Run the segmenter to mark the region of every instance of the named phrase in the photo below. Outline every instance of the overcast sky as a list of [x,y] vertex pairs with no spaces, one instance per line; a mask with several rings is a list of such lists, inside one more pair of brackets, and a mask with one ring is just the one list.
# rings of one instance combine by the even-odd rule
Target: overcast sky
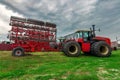
[[[9,26],[9,22],[10,16],[17,16],[21,17],[37,19],[39,20],[51,22],[56,24],[58,33],[57,34],[58,37],[63,36],[70,33],[75,31],[78,29],[89,29],[93,23],[94,24],[95,24],[97,29],[100,28],[101,30],[101,32],[97,32],[98,35],[109,37],[113,40],[115,40],[116,37],[120,38],[120,0],[0,0],[0,35],[3,39],[3,36],[5,37],[5,35],[11,28],[11,26]],[[3,33],[4,35],[2,35]]]

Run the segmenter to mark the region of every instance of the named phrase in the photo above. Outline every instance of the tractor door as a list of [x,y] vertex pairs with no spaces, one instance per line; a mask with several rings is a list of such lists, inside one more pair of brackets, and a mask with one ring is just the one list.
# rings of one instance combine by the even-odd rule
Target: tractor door
[[83,37],[82,50],[84,52],[90,52],[90,36],[89,31],[84,31],[81,33],[83,33],[82,37]]

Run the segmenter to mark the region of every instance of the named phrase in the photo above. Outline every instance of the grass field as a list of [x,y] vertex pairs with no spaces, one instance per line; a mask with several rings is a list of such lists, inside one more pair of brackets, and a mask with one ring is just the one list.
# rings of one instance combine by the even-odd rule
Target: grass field
[[82,56],[76,57],[67,57],[61,52],[47,52],[41,53],[43,52],[30,53],[33,55],[29,55],[22,57],[15,57],[11,56],[11,52],[3,51],[1,51],[0,54],[0,80],[120,80],[120,51],[113,51],[111,57],[103,58],[98,57],[81,55]]

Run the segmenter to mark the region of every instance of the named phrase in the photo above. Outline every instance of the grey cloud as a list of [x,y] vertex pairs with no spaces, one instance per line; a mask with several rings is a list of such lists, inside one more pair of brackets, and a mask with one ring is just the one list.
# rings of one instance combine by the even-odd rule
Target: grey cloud
[[[107,36],[113,39],[114,39],[114,36],[119,36],[118,33],[120,29],[120,18],[120,0],[76,0],[78,1],[72,0],[28,0],[30,1],[26,0],[2,0],[1,3],[7,6],[7,8],[19,13],[25,16],[26,17],[43,20],[45,21],[49,21],[57,24],[58,30],[58,36],[61,36],[67,34],[71,32],[73,32],[77,29],[84,29],[91,27],[92,24],[96,24],[97,29],[98,28],[101,28],[102,32],[99,33],[97,32],[99,35]],[[114,34],[111,34],[112,33]]]

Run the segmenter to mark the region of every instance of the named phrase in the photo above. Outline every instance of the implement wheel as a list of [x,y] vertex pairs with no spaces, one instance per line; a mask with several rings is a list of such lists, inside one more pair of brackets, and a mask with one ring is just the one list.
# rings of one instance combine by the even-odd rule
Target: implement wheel
[[81,50],[80,46],[77,42],[73,41],[69,41],[71,42],[66,42],[68,43],[64,44],[63,51],[65,54],[66,55],[72,57],[76,57],[80,55]]
[[19,56],[17,57],[21,56],[24,56],[25,54],[24,53],[24,49],[20,47],[16,47],[18,48],[14,48],[12,52],[12,56]]
[[100,42],[96,42],[94,45],[94,51],[93,52],[95,53],[92,53],[96,56],[101,57],[109,57],[111,54],[112,49],[110,47],[107,43],[103,41],[98,41]]

